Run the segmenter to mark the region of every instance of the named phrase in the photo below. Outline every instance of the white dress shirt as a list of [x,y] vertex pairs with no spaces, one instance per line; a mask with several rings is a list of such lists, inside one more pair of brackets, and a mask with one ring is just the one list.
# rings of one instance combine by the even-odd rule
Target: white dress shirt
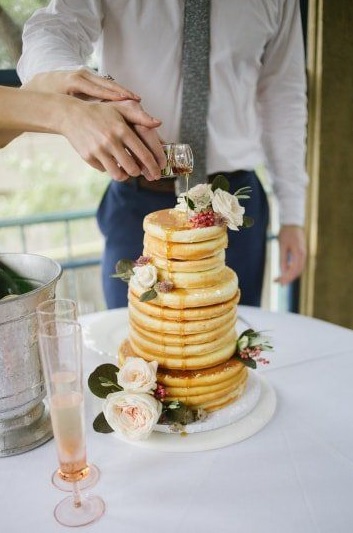
[[[210,94],[208,117],[208,144],[207,173],[256,168],[259,164],[265,164],[279,203],[280,220],[282,224],[304,224],[306,177],[305,169],[306,107],[306,90],[305,67],[299,6],[299,0],[213,0],[211,9]],[[77,68],[85,64],[94,49],[98,59],[100,73],[112,75],[118,82],[141,96],[143,106],[149,113],[163,121],[160,131],[162,137],[169,142],[178,141],[182,91],[181,61],[184,0],[52,0],[47,8],[38,10],[25,25],[23,54],[18,65],[18,72],[23,83],[39,72]]]

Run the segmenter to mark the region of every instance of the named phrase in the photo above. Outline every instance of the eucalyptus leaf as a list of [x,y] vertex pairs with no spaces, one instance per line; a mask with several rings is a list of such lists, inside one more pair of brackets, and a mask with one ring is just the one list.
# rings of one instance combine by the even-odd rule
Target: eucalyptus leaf
[[151,289],[147,291],[140,296],[139,301],[144,302],[146,302],[156,298],[157,297],[157,293],[155,289],[153,288],[151,288]]
[[128,259],[120,259],[116,264],[116,273],[111,276],[111,277],[115,278],[119,278],[123,280],[124,281],[128,282],[133,274],[133,271],[134,263],[132,260]]
[[[106,363],[99,366],[91,373],[88,379],[88,384],[89,388],[93,394],[100,398],[106,398],[107,395],[115,392],[123,390],[117,383],[117,374],[119,371],[118,367],[110,363]],[[108,386],[108,380],[111,383]]]
[[238,199],[248,199],[250,198],[250,194],[252,191],[251,187],[250,186],[246,186],[237,190],[234,194]]
[[194,203],[191,199],[191,198],[187,196],[186,199],[187,204],[189,208],[190,208],[193,212],[195,208],[195,204]]
[[197,417],[197,412],[193,410],[182,402],[174,403],[176,402],[171,402],[170,409],[167,401],[163,403],[163,417],[164,423],[178,423],[184,425],[186,425],[195,421]]
[[225,176],[221,175],[217,175],[214,179],[212,183],[211,189],[214,191],[218,188],[219,188],[227,192],[228,192],[230,187],[228,179]]
[[251,217],[247,216],[243,216],[243,227],[248,228],[252,227],[254,224],[254,219]]
[[101,412],[95,419],[93,423],[93,427],[96,432],[103,433],[110,433],[114,431],[111,427],[106,420],[106,419],[103,412]]

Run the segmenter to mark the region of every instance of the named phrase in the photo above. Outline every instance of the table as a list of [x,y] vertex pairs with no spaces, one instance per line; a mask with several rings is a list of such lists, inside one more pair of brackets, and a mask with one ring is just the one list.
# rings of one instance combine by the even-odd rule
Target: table
[[[113,435],[95,434],[91,426],[96,398],[86,395],[88,458],[101,468],[101,479],[93,490],[106,501],[106,515],[98,522],[88,527],[91,532],[148,533],[164,532],[173,533],[347,533],[353,531],[353,419],[351,411],[353,404],[353,331],[315,319],[289,313],[275,313],[240,305],[239,314],[256,329],[269,330],[276,348],[271,357],[271,365],[258,369],[276,390],[278,404],[275,415],[262,430],[246,440],[220,449],[191,453],[160,452],[121,442]],[[51,471],[57,466],[54,442],[50,442],[25,454],[0,459],[0,531],[5,533],[22,532],[51,533],[70,529],[57,525],[52,514],[54,506],[65,495],[50,485]],[[84,364],[86,377],[103,360],[102,356],[85,347]],[[126,309],[82,316],[81,321],[86,328],[94,320],[114,313],[127,322]]]

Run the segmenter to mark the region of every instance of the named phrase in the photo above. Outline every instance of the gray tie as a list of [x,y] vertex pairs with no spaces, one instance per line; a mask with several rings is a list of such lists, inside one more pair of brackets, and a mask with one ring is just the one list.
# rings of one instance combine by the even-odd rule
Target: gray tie
[[[209,84],[209,56],[210,34],[210,0],[185,0],[184,15],[183,48],[182,64],[183,80],[182,109],[180,136],[180,142],[190,144],[194,157],[194,168],[190,182],[191,188],[197,184],[206,182],[207,119]],[[177,178],[176,189],[178,193],[185,191],[185,178]]]

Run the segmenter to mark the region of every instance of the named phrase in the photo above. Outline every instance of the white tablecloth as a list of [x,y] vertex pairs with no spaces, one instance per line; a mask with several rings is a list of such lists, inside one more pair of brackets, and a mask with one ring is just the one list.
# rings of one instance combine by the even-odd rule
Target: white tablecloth
[[[240,315],[256,329],[266,330],[272,335],[276,350],[271,356],[271,365],[259,369],[277,393],[277,410],[271,421],[260,431],[247,440],[217,450],[189,453],[162,452],[120,442],[113,434],[96,434],[91,427],[97,400],[88,393],[86,401],[88,458],[101,468],[101,479],[93,490],[106,501],[106,513],[100,521],[88,527],[91,532],[150,533],[308,533],[349,533],[353,531],[353,385],[353,331],[321,321],[288,313],[281,314],[240,306]],[[57,465],[54,441],[24,454],[0,459],[0,533],[25,532],[48,533],[69,530],[57,524],[53,517],[53,508],[65,494],[51,486],[50,474]],[[126,310],[84,316],[81,321],[86,327],[115,313],[117,317],[117,335],[125,336]],[[103,355],[86,348],[84,365],[86,376],[99,364],[106,361]]]

